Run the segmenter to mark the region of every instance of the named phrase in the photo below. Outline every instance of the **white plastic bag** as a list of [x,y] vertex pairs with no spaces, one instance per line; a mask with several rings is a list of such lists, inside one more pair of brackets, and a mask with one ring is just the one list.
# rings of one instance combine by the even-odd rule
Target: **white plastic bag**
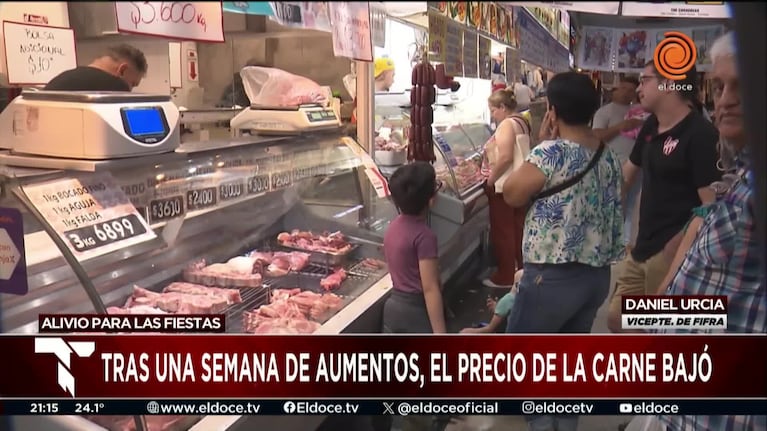
[[308,104],[316,104],[327,105],[330,99],[326,89],[322,88],[319,84],[307,78],[289,73],[280,69],[252,66],[248,66],[239,71],[243,81],[243,86],[251,104],[265,106],[294,106]]

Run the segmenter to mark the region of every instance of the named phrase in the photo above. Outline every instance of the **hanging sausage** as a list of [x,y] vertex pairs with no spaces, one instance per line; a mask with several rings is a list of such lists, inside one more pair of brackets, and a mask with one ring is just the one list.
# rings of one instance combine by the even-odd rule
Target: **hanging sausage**
[[432,162],[436,161],[433,145],[432,125],[433,121],[433,105],[435,101],[436,91],[434,87],[436,83],[436,71],[426,59],[414,66],[411,76],[411,106],[410,119],[411,123],[410,136],[410,142],[408,148],[408,161],[423,161]]

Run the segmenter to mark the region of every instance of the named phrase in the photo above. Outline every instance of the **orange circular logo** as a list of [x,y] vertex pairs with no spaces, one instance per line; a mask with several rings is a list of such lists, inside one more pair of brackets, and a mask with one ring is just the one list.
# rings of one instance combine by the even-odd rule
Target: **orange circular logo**
[[664,39],[658,43],[655,49],[654,56],[654,63],[657,70],[663,77],[672,80],[681,80],[686,78],[686,73],[691,70],[697,59],[697,49],[692,39],[687,35],[683,33],[675,31],[669,31],[664,34]]

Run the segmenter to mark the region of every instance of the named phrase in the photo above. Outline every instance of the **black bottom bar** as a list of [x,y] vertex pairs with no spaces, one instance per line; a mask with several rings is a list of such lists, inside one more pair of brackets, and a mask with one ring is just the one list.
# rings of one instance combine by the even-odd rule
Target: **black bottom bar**
[[765,399],[679,400],[455,400],[306,400],[302,399],[286,400],[256,400],[238,399],[212,401],[202,400],[137,400],[133,399],[79,400],[60,399],[38,400],[0,399],[0,414],[5,415],[400,415],[615,415],[619,414],[632,415],[767,415],[767,403]]

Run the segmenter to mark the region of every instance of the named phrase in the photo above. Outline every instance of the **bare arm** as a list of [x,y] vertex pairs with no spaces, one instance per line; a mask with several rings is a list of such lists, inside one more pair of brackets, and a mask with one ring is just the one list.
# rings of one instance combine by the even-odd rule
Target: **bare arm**
[[640,171],[640,167],[634,164],[631,160],[627,160],[622,167],[623,180],[623,184],[621,188],[622,200],[624,208],[626,203],[626,198],[628,191],[633,185]]
[[425,299],[427,311],[432,328],[434,334],[439,334],[446,333],[446,327],[444,313],[443,300],[440,285],[438,263],[438,259],[428,259],[424,260],[419,260],[419,267],[424,298]]
[[536,166],[526,161],[516,170],[511,173],[504,184],[503,189],[503,193],[504,201],[510,206],[517,208],[524,207],[529,204],[532,198],[540,192],[546,183],[547,179],[543,172]]

